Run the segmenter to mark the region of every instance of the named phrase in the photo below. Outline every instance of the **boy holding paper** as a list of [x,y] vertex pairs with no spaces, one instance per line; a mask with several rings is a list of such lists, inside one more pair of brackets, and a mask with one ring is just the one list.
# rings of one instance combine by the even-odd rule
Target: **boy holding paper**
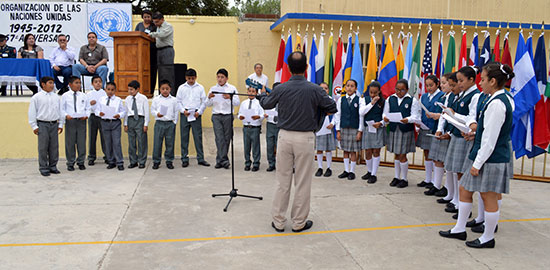
[[[88,105],[90,109],[91,113],[88,120],[89,143],[88,156],[88,165],[92,166],[95,164],[96,156],[96,149],[97,135],[99,131],[102,152],[105,154],[106,150],[103,132],[101,128],[101,117],[95,114],[98,104],[99,99],[100,99],[108,94],[102,89],[102,79],[98,75],[94,75],[91,80],[93,88],[94,89],[87,94]],[[106,158],[104,155],[104,159],[106,163]]]
[[[241,103],[238,115],[239,119],[243,121],[243,136],[244,146],[245,166],[244,171],[251,171],[251,165],[253,165],[252,170],[254,172],[259,170],[261,154],[260,145],[260,139],[261,125],[264,115],[264,111],[256,97],[258,90],[250,86],[247,91],[250,97]],[[254,162],[252,164],[250,157],[250,152],[252,149]]]
[[155,118],[154,137],[153,160],[153,169],[158,169],[161,161],[162,147],[163,140],[165,142],[166,148],[164,158],[165,156],[166,165],[168,169],[174,169],[173,163],[174,157],[175,128],[178,120],[177,99],[170,95],[171,87],[169,80],[162,80],[159,84],[161,94],[153,99],[151,109],[151,113]]
[[132,80],[128,85],[128,93],[131,94],[125,98],[125,107],[127,112],[127,116],[124,121],[124,130],[128,135],[128,150],[130,162],[129,169],[137,167],[139,162],[139,168],[141,169],[145,168],[145,164],[147,160],[148,146],[147,134],[149,119],[149,105],[147,97],[139,92],[140,84],[137,80]]
[[196,83],[197,73],[193,68],[187,70],[185,76],[186,82],[180,86],[179,86],[176,97],[180,114],[181,121],[180,125],[181,139],[181,155],[182,167],[187,167],[189,164],[188,150],[189,142],[189,134],[191,128],[197,156],[198,164],[204,166],[210,166],[210,164],[204,160],[204,155],[202,139],[202,115],[206,106],[206,94],[203,86],[197,82]]
[[[395,178],[391,181],[390,186],[396,186],[399,188],[404,188],[408,186],[407,173],[408,175],[408,165],[407,154],[416,151],[414,132],[414,123],[419,121],[420,117],[419,113],[420,107],[417,100],[408,94],[408,81],[404,79],[397,80],[395,88],[395,94],[391,95],[385,102],[383,113],[384,122],[389,123],[390,130],[387,143],[387,150],[395,154],[394,162],[395,170]],[[390,116],[392,114],[399,114],[402,119],[400,120]]]
[[[70,171],[74,171],[75,161],[81,171],[86,169],[84,164],[86,155],[86,121],[89,115],[89,106],[87,106],[87,96],[80,91],[81,87],[81,81],[79,77],[71,76],[68,80],[70,91],[64,93],[61,98],[61,108],[63,115],[66,119],[65,124],[65,147],[67,170]],[[75,158],[76,154],[78,150],[78,157]]]
[[125,113],[124,106],[122,101],[119,97],[115,96],[116,89],[116,85],[113,81],[106,84],[106,93],[107,95],[99,99],[98,105],[95,113],[101,117],[101,126],[105,139],[106,156],[108,165],[107,169],[112,169],[116,167],[121,171],[124,170],[122,150],[121,149],[121,123],[120,119],[125,117]]

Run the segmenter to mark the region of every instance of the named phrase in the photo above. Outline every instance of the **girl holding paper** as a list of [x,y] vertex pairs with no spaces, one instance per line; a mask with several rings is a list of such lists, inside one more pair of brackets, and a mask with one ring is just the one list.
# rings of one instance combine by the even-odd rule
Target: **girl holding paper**
[[480,248],[495,248],[494,234],[499,218],[499,203],[498,199],[501,194],[509,192],[509,181],[511,173],[509,163],[511,158],[510,137],[512,128],[514,104],[513,98],[503,88],[506,82],[515,76],[510,66],[497,63],[490,63],[483,68],[480,85],[489,98],[481,107],[477,117],[477,129],[473,145],[466,162],[471,165],[470,170],[465,175],[461,182],[460,192],[459,215],[456,225],[451,230],[438,232],[442,237],[466,240],[467,235],[465,230],[468,213],[471,212],[473,192],[479,191],[484,202],[485,218],[485,229],[482,236],[475,240],[466,242],[467,247]]
[[[420,116],[419,114],[420,106],[417,99],[411,97],[408,93],[408,81],[404,79],[397,80],[395,88],[396,93],[390,96],[385,102],[383,117],[385,122],[389,124],[390,130],[387,145],[387,150],[395,154],[394,167],[395,165],[395,178],[391,181],[390,186],[396,186],[400,188],[408,187],[407,173],[408,175],[408,165],[407,154],[416,151],[414,136],[414,122],[419,121]],[[389,115],[400,114],[402,119],[398,121]]]
[[[478,68],[474,66],[463,66],[457,73],[457,86],[460,93],[450,107],[454,118],[461,122],[463,122],[468,126],[475,122],[475,113],[480,93],[476,86],[475,80],[478,72]],[[473,140],[468,140],[464,137],[462,132],[455,126],[451,125],[450,131],[451,135],[451,139],[445,161],[445,170],[458,174],[458,182],[464,173],[463,169],[466,158],[473,144]],[[447,207],[444,211],[451,213],[457,213],[459,210],[455,204]],[[475,127],[471,130],[475,131]]]
[[380,162],[380,150],[384,145],[385,130],[382,116],[384,108],[385,101],[381,93],[381,86],[379,82],[373,80],[368,87],[368,94],[363,96],[365,97],[360,100],[360,105],[359,114],[364,120],[360,128],[363,128],[363,133],[361,149],[365,151],[367,173],[361,177],[364,180],[368,180],[367,182],[371,184],[377,182],[377,172]]
[[[316,134],[315,140],[317,161],[318,165],[318,169],[314,176],[318,177],[322,176],[326,177],[330,177],[332,174],[331,168],[332,160],[332,151],[336,150],[335,135],[334,137],[333,129],[335,122],[335,118],[331,115],[327,115],[324,120],[323,127]],[[325,90],[328,96],[330,90],[328,84],[323,82],[319,85]],[[324,150],[327,162],[327,168],[323,175],[323,152]]]

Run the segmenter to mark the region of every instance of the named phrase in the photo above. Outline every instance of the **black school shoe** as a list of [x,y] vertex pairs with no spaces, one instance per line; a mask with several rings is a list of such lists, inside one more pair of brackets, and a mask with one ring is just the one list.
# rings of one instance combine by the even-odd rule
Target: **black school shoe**
[[84,164],[79,164],[78,166],[79,170],[85,170],[86,168]]
[[468,247],[475,248],[494,248],[495,246],[495,240],[493,239],[489,241],[482,244],[479,239],[476,239],[472,241],[466,241],[465,243]]
[[268,172],[274,171],[276,169],[275,166],[270,166],[265,170]]
[[124,166],[122,165],[118,165],[117,167],[119,171],[123,171],[124,170]]
[[56,169],[50,169],[49,173],[50,172],[52,174],[60,174],[60,171],[59,170],[55,168]]
[[372,176],[368,179],[367,183],[372,184],[376,183],[377,181],[377,176],[375,175],[370,175]]
[[40,172],[41,175],[46,177],[49,176],[50,176],[50,172],[48,171],[44,171]]
[[245,166],[244,169],[244,171],[250,171],[251,169],[251,167],[249,166]]
[[360,178],[363,180],[369,180],[371,176],[372,176],[370,172],[368,172]]
[[[472,232],[479,233],[484,233],[485,226],[484,225],[484,224],[481,224],[475,227],[472,227]],[[495,233],[498,232],[498,223],[495,228]]]
[[408,181],[404,180],[399,180],[401,181],[397,184],[397,188],[404,188],[408,186]]
[[436,195],[434,196],[441,197],[446,197],[448,193],[447,189],[444,187],[442,188],[434,194]]
[[133,163],[129,165],[128,168],[131,169],[139,166],[138,165],[137,163]]
[[138,168],[141,169],[145,168],[145,164],[139,164]]
[[253,166],[252,168],[252,172],[255,172],[259,170],[259,167],[257,166]]
[[166,163],[166,167],[171,170],[175,168],[174,167],[172,163]]
[[418,186],[416,187],[425,187],[429,184],[427,182],[423,181],[422,181],[416,185]]
[[67,170],[70,171],[74,171],[75,169],[73,165],[69,165],[68,167],[67,165]]
[[466,223],[466,227],[476,227],[483,224],[485,222],[483,221],[478,223],[475,219],[473,219],[471,220]]
[[451,202],[451,200],[446,200],[442,198],[438,199],[437,198],[436,202],[442,204],[447,204]]
[[88,163],[89,166],[94,166],[95,165],[95,161],[93,160],[89,160]]
[[351,171],[348,175],[347,179],[350,180],[354,180],[356,177],[354,173],[352,172]]
[[456,233],[451,233],[451,230],[447,230],[449,231],[441,231],[440,230],[439,235],[445,238],[449,238],[456,239],[464,241],[467,239],[467,234],[464,230],[464,232]]
[[429,196],[434,196],[438,191],[439,193],[439,189],[435,188],[437,187],[431,187],[433,188],[428,189],[430,190],[424,191],[424,195]]
[[224,166],[219,163],[216,163],[214,167],[215,169],[219,169],[223,167]]
[[182,167],[184,167],[184,168],[189,166],[189,162],[187,161],[182,161]]
[[315,174],[316,177],[321,177],[323,174],[323,170],[322,168],[318,168],[318,169]]
[[323,176],[325,177],[329,177],[332,176],[332,172],[330,168],[327,168]]
[[401,180],[397,178],[393,178],[393,179],[390,183],[389,185],[393,187],[397,185]]
[[107,169],[112,169],[116,167],[116,165],[114,164],[109,164],[107,167]]
[[[457,213],[453,215],[452,218],[456,220],[458,219],[458,213]],[[471,211],[468,218],[471,218],[472,217],[472,213]]]
[[152,169],[155,170],[159,169],[160,163],[153,163]]
[[343,179],[343,178],[347,178],[349,175],[349,173],[345,171],[339,175],[338,174],[338,178]]
[[452,205],[454,206],[449,206],[451,207],[447,206],[445,209],[445,212],[450,213],[458,213],[458,208],[457,210],[456,206]]

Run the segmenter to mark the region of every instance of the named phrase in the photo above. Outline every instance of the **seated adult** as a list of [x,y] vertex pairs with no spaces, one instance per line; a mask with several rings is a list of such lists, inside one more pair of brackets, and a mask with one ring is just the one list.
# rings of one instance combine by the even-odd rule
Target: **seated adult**
[[73,65],[72,70],[72,75],[80,78],[82,74],[90,76],[97,75],[102,78],[102,85],[104,89],[107,80],[107,76],[109,70],[107,66],[108,58],[108,53],[106,47],[97,43],[97,35],[93,32],[89,32],[87,36],[88,41],[88,45],[84,45],[80,48],[79,57],[79,63]]
[[[55,48],[51,53],[49,58],[51,63],[56,87],[59,91],[58,93],[61,94],[68,90],[68,81],[72,74],[72,66],[75,61],[75,50],[71,47],[68,46],[68,40],[65,34],[59,34],[57,42],[58,40],[59,47]],[[63,76],[63,83],[59,80],[58,76]]]
[[[16,58],[17,54],[16,53],[16,48],[7,45],[7,38],[4,34],[0,34],[0,58]],[[6,96],[6,86],[5,82],[2,82],[2,84],[0,87],[0,92],[2,96]]]
[[[35,43],[35,37],[34,35],[29,33],[25,35],[24,40],[24,45],[18,51],[17,58],[38,59],[43,59],[44,57],[44,52],[42,48]],[[36,85],[32,83],[25,83],[25,84],[33,93],[33,94],[37,93],[38,89],[37,85]]]

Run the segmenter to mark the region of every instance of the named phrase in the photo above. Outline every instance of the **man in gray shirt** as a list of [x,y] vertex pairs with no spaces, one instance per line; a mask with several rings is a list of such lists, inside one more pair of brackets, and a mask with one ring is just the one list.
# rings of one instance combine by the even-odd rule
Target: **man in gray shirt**
[[[159,81],[167,80],[172,84],[170,85],[175,85],[175,81],[174,62],[175,52],[173,46],[174,43],[173,36],[174,31],[172,25],[165,21],[163,14],[159,12],[155,12],[153,15],[153,22],[157,27],[155,32],[151,32],[149,35],[156,40],[157,55],[158,77]],[[171,95],[176,96],[177,91],[177,87],[172,87]]]
[[72,66],[72,72],[73,76],[80,78],[82,74],[88,76],[99,75],[102,79],[103,87],[104,89],[106,83],[109,70],[107,66],[107,63],[109,59],[108,53],[106,47],[97,43],[97,35],[93,32],[89,32],[87,36],[88,40],[88,44],[84,45],[80,48],[79,57],[78,63]]
[[304,75],[307,68],[306,56],[301,52],[293,52],[287,60],[292,76],[289,81],[276,87],[268,97],[265,93],[260,96],[260,103],[264,109],[272,109],[278,106],[278,125],[280,129],[277,150],[277,168],[276,172],[277,186],[272,207],[272,213],[273,221],[271,225],[278,232],[283,232],[286,220],[286,212],[288,207],[293,175],[293,168],[295,168],[294,180],[296,188],[291,212],[292,226],[292,232],[300,232],[311,228],[313,222],[307,219],[310,208],[311,183],[313,172],[314,142],[315,136],[314,131],[318,130],[325,114],[337,113],[336,104],[320,86],[307,81]]

